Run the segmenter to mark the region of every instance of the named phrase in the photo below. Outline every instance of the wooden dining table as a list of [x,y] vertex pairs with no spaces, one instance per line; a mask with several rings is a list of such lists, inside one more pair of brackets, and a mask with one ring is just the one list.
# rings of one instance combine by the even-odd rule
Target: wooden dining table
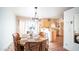
[[[41,44],[42,45],[42,43],[45,39],[46,38],[40,38],[42,39],[38,38],[21,38],[20,43],[23,47],[24,46],[26,42],[30,42],[30,44],[33,43],[41,43]],[[41,46],[41,48],[43,47]]]
[[38,39],[31,38],[27,39],[29,38],[21,38],[20,43],[22,45],[23,45],[27,42],[41,42],[45,40],[45,38],[40,38],[42,39],[36,38]]

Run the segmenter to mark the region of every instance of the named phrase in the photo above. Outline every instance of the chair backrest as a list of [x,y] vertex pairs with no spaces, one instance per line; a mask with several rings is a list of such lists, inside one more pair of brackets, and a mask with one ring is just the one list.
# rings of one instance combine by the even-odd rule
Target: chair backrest
[[49,46],[48,47],[49,43],[48,45],[48,40],[47,39],[43,41],[42,44],[42,51],[47,51]]
[[39,33],[40,37],[45,37],[45,33],[43,32],[41,32]]
[[42,43],[42,51],[45,51],[46,45],[46,41],[45,39]]
[[11,35],[14,36],[12,37],[16,40],[20,40],[20,36],[19,33],[15,33]]
[[13,35],[12,33],[14,45],[15,50],[21,49],[20,48],[19,42],[20,43],[19,39],[20,41],[20,37],[19,33],[14,33]]
[[24,45],[24,51],[30,51],[30,47],[29,42],[26,42]]
[[27,51],[40,51],[40,42],[26,42],[24,46],[24,50]]
[[30,50],[33,51],[40,51],[40,47],[41,45],[40,44],[42,43],[38,42],[30,42]]

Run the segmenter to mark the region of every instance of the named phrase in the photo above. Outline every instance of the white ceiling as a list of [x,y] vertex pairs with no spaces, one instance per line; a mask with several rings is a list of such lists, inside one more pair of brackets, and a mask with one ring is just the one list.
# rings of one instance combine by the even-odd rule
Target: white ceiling
[[[58,17],[63,17],[64,13],[64,11],[72,8],[73,7],[38,7],[37,12],[37,17],[40,18],[51,18],[55,17],[60,18]],[[34,17],[35,11],[34,7],[16,7],[14,8],[13,9],[14,13],[18,16],[25,16],[30,17]]]

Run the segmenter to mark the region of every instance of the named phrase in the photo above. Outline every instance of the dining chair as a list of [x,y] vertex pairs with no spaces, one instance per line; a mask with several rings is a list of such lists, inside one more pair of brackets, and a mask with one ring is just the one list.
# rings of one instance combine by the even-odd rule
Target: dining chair
[[44,40],[42,43],[42,51],[48,51],[48,47],[47,40]]
[[46,37],[45,36],[45,33],[43,32],[39,32],[39,36],[42,38]]
[[19,33],[14,33],[13,35],[12,33],[14,45],[14,50],[17,51],[23,51],[24,49],[25,48],[21,45],[20,44],[20,38],[21,40]]
[[30,51],[30,45],[29,44],[31,43],[27,42],[24,44],[24,51]]
[[45,50],[48,51],[49,45],[49,41],[50,40],[46,39],[46,46]]
[[40,42],[26,42],[24,46],[24,50],[27,51],[40,51]]
[[40,44],[42,43],[38,42],[30,42],[30,50],[33,51],[40,51],[41,44],[40,46]]

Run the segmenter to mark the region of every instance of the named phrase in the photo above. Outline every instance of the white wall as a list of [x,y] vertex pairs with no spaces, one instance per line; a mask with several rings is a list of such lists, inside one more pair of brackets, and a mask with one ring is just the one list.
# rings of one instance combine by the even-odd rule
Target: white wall
[[[37,17],[40,18],[56,18],[54,17],[59,18],[63,17],[64,10],[67,10],[73,7],[38,7],[37,12]],[[13,9],[15,10],[14,11],[16,15],[21,16],[34,17],[35,15],[35,11],[34,7],[17,7]]]
[[12,33],[14,33],[16,29],[15,30],[16,26],[15,28],[16,24],[15,17],[13,13],[11,8],[7,8],[3,7],[5,8],[0,8],[0,50],[5,50],[10,44],[13,40],[12,37]]
[[[73,8],[64,12],[64,48],[65,48],[69,50],[78,50],[79,52],[79,44],[75,43],[74,42],[74,30],[72,29],[74,29],[73,25],[74,17],[75,14],[79,14],[79,8]],[[72,25],[71,23],[72,21]],[[79,26],[78,24],[77,26]]]
[[79,23],[79,14],[75,14],[74,17],[74,29],[75,33],[79,33],[79,25],[78,27]]

